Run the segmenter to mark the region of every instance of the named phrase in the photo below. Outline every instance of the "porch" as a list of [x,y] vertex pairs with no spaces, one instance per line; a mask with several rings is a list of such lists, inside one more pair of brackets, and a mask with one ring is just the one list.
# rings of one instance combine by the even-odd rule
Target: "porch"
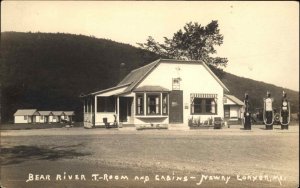
[[168,91],[161,87],[155,87],[144,87],[138,88],[131,92],[124,93],[117,89],[108,91],[109,92],[96,93],[93,95],[89,95],[84,98],[84,127],[104,127],[108,125],[111,127],[136,127],[136,125],[144,126],[147,125],[152,125],[159,126],[162,124],[167,125],[169,122]]

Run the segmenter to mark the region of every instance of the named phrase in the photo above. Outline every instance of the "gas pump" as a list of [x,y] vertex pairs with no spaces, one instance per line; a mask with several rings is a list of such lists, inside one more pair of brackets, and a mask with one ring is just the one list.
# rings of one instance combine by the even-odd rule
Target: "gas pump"
[[245,93],[245,98],[244,100],[245,108],[243,122],[245,131],[246,130],[251,130],[251,114],[250,110],[249,97],[247,93]]
[[274,117],[273,102],[273,98],[271,98],[271,93],[269,92],[267,92],[267,98],[262,101],[264,101],[263,116],[264,124],[266,125],[266,129],[268,130],[272,130],[273,129]]
[[281,129],[288,129],[288,126],[290,122],[290,104],[288,100],[287,101],[287,96],[285,92],[283,91],[282,101],[280,111],[280,117]]

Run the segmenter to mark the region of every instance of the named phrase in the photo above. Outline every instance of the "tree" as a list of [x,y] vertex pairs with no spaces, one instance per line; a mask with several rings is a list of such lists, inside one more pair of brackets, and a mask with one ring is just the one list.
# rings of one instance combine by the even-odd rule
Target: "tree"
[[218,21],[213,20],[206,26],[202,26],[196,22],[194,23],[190,22],[185,25],[183,30],[180,30],[175,33],[171,39],[164,37],[164,42],[162,45],[154,40],[150,35],[145,43],[137,43],[141,48],[158,54],[163,57],[167,57],[176,59],[195,60],[201,60],[205,62],[209,65],[214,68],[221,69],[221,67],[226,67],[228,61],[227,58],[215,57],[210,56],[216,53],[215,45],[220,46],[223,42],[223,35],[219,33],[218,25]]

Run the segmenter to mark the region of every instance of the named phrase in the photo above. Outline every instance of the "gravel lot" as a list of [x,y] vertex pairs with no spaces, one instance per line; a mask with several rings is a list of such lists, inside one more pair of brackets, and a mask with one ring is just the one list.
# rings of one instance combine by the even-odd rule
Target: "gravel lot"
[[[111,129],[56,128],[33,130],[9,130],[1,132],[1,182],[4,187],[115,187],[299,187],[299,126],[290,126],[290,130],[280,130],[278,125],[272,130],[264,130],[264,126],[254,126],[251,131],[242,130],[240,126],[231,126],[231,128],[216,130],[211,129],[205,130],[176,131],[160,130],[131,131]],[[124,175],[128,176],[129,180],[92,181],[90,175],[94,173],[104,176],[102,174]],[[287,179],[270,181],[264,180],[239,180],[244,175],[274,177],[275,174]],[[55,181],[57,174],[63,175],[64,171],[69,175],[81,174],[85,175],[86,180],[73,180]],[[30,181],[26,183],[29,173],[36,174],[47,174],[51,175],[51,181]],[[220,180],[204,180],[200,185],[196,185],[203,175],[222,176],[231,176],[230,180],[226,183]],[[170,175],[171,181],[156,180],[155,175],[163,176]],[[186,182],[180,181],[173,181],[172,177],[177,178],[177,176],[190,178]],[[133,179],[136,175],[139,179]]]

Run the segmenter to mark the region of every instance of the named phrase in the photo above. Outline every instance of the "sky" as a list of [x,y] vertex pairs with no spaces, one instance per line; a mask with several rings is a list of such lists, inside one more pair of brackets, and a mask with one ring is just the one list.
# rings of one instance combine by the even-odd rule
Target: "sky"
[[144,43],[149,35],[159,42],[164,42],[163,37],[170,37],[188,22],[197,22],[204,26],[214,20],[218,20],[220,33],[224,35],[224,43],[217,48],[217,56],[228,58],[229,62],[224,70],[232,74],[299,91],[299,3],[295,1],[271,1],[259,2],[215,1],[211,2],[197,1],[174,1],[170,2],[158,1],[64,1],[1,1],[1,32],[5,31],[66,33],[79,34],[101,38],[110,39],[114,41],[130,44],[137,47],[137,43]]

